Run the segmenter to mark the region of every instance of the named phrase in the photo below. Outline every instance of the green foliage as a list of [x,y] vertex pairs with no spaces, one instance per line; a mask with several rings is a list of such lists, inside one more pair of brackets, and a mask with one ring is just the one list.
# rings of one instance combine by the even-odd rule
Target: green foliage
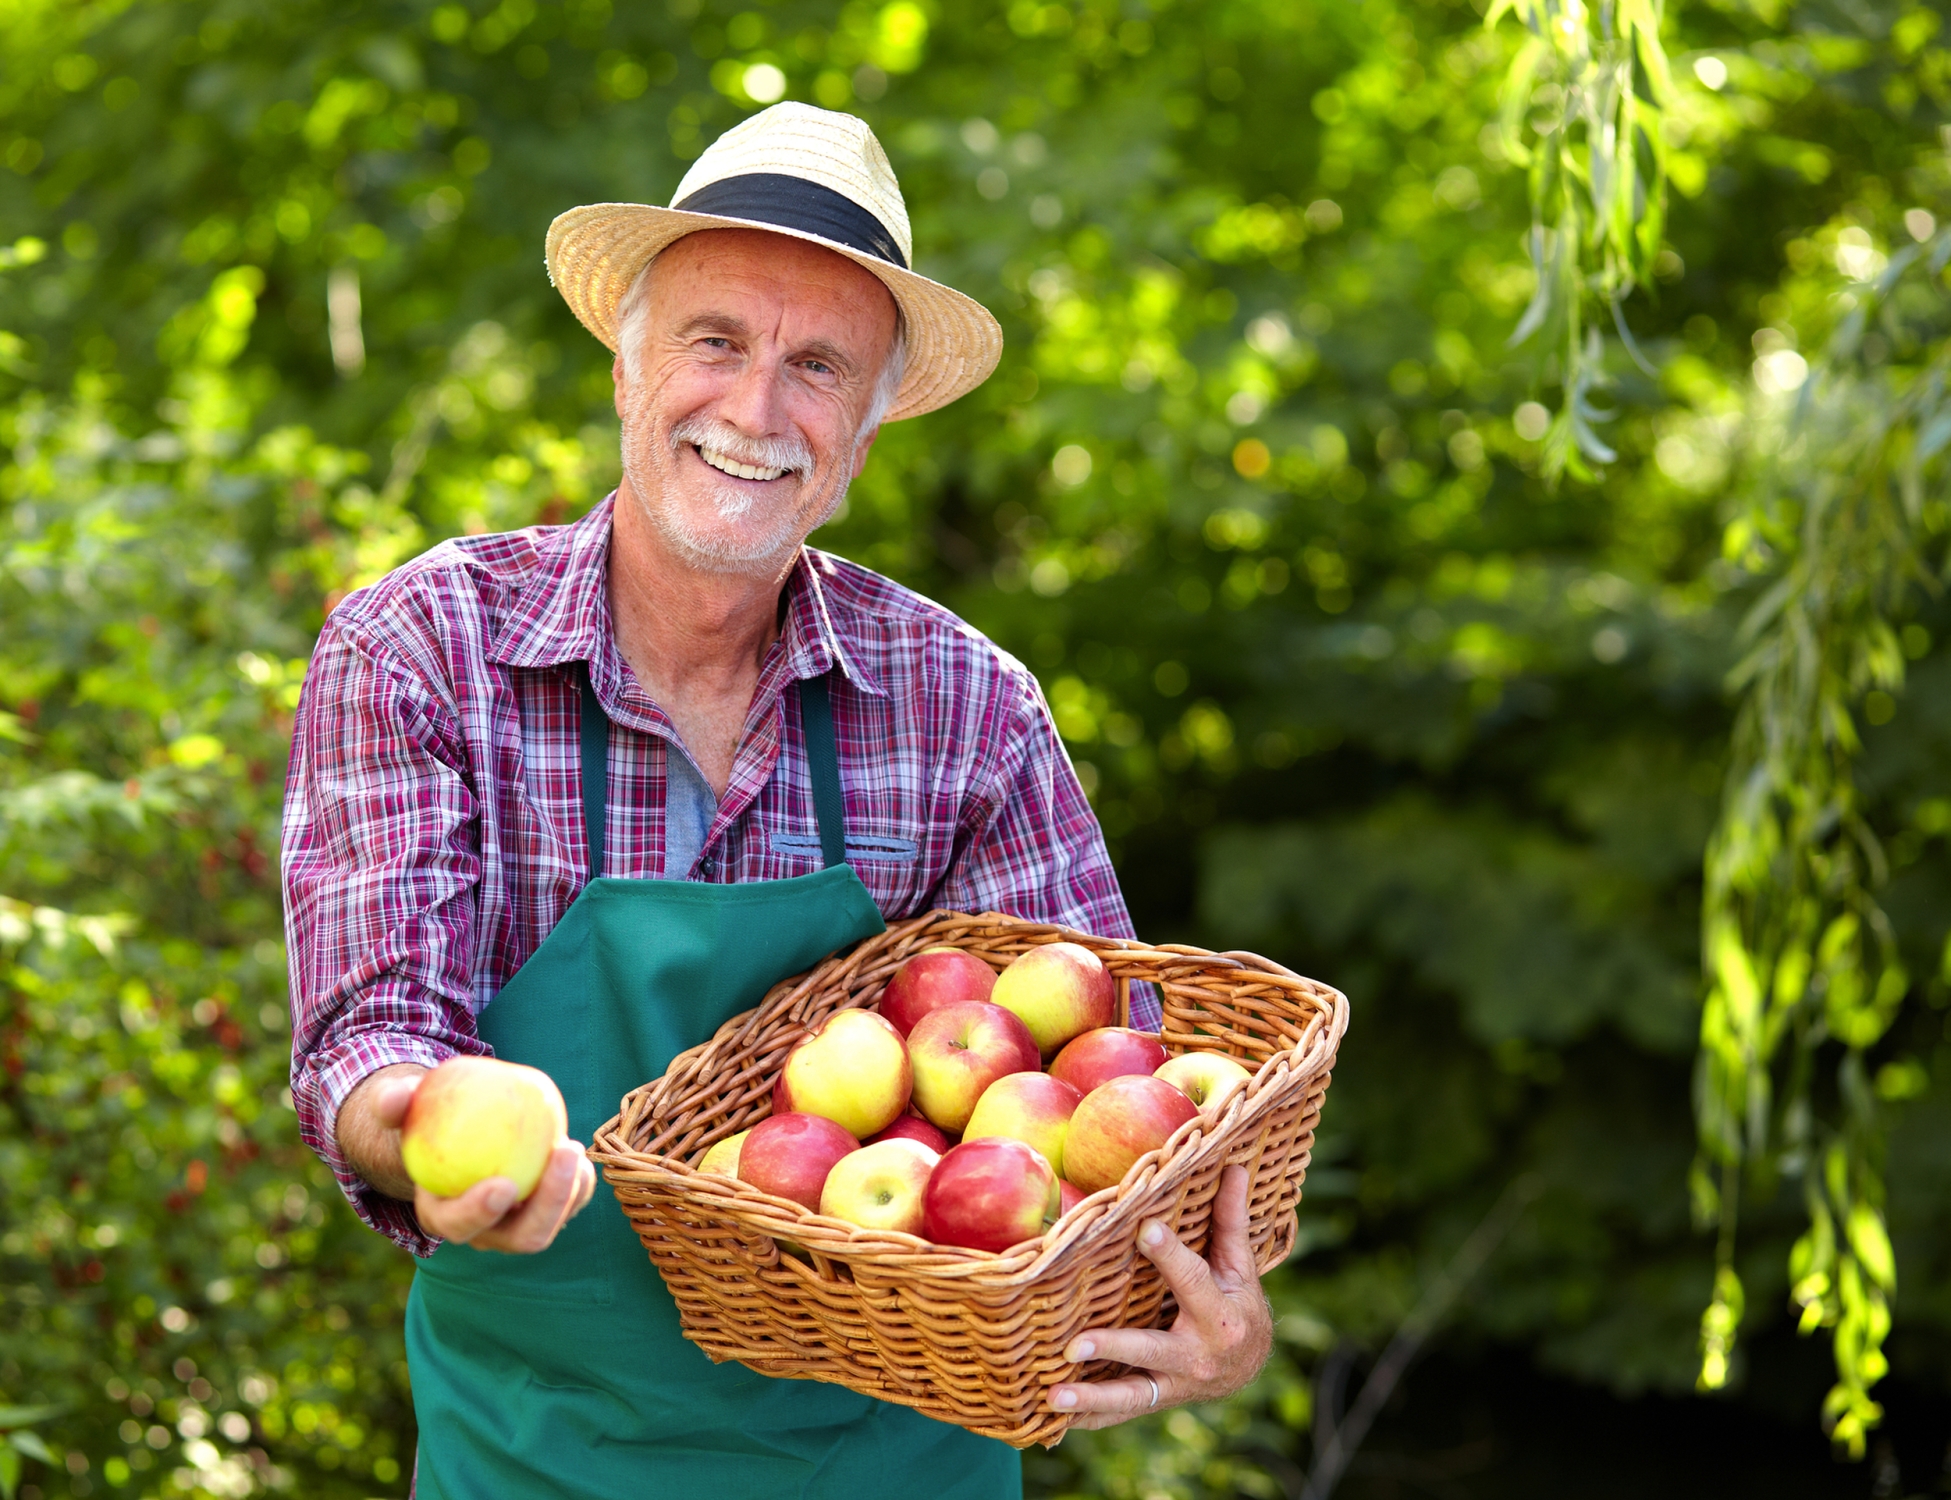
[[[1703,1387],[1724,1384],[1742,1294],[1732,1255],[1740,1174],[1801,1177],[1811,1223],[1791,1254],[1792,1291],[1805,1332],[1832,1327],[1839,1379],[1823,1410],[1838,1442],[1859,1456],[1881,1411],[1868,1392],[1883,1376],[1896,1269],[1883,1211],[1883,1113],[1865,1068],[1865,1055],[1887,1035],[1912,987],[1900,934],[1876,895],[1890,863],[1856,786],[1854,767],[1863,747],[1856,716],[1887,723],[1906,674],[1900,623],[1942,568],[1928,557],[1945,525],[1941,454],[1951,430],[1945,396],[1947,304],[1940,278],[1951,251],[1951,236],[1914,217],[1915,242],[1886,257],[1856,225],[1835,233],[1833,311],[1842,315],[1815,370],[1784,342],[1762,353],[1757,377],[1778,396],[1753,422],[1756,461],[1745,506],[1729,524],[1724,550],[1731,561],[1769,584],[1741,629],[1749,649],[1731,679],[1745,689],[1722,819],[1708,851],[1704,944],[1712,983],[1702,1021],[1700,1107],[1703,1147],[1721,1175],[1696,1177],[1702,1214],[1723,1229],[1715,1298],[1703,1319]],[[1813,1070],[1840,1047],[1835,1109],[1812,1108]]]
[[[1501,105],[1502,151],[1529,169],[1532,224],[1529,243],[1537,286],[1510,339],[1514,345],[1546,331],[1565,399],[1560,415],[1545,435],[1546,474],[1591,477],[1585,462],[1608,464],[1618,455],[1598,437],[1594,424],[1608,417],[1592,401],[1593,391],[1606,383],[1601,335],[1583,319],[1587,297],[1603,305],[1637,364],[1653,374],[1631,339],[1621,303],[1637,285],[1650,282],[1665,240],[1666,111],[1675,94],[1660,30],[1662,9],[1656,0],[1616,0],[1594,13],[1578,0],[1493,0],[1485,21],[1492,27],[1506,14],[1515,14],[1529,33],[1512,60]],[[1538,138],[1535,147],[1524,140],[1526,122]]]
[[[30,1460],[23,1483],[102,1495],[401,1494],[413,1436],[398,1331],[407,1260],[356,1224],[297,1141],[288,1109],[275,851],[287,719],[312,636],[335,599],[443,535],[579,514],[615,474],[607,357],[547,288],[538,251],[552,214],[581,201],[664,201],[705,142],[776,92],[866,114],[889,147],[915,218],[918,265],[996,308],[1010,342],[997,377],[948,411],[888,429],[825,544],[916,584],[987,630],[1040,672],[1147,935],[1251,947],[1340,984],[1357,1005],[1303,1206],[1301,1254],[1273,1280],[1280,1350],[1266,1378],[1234,1401],[1073,1440],[1029,1469],[1043,1492],[1140,1496],[1299,1492],[1319,1371],[1338,1342],[1379,1352],[1513,1179],[1541,1190],[1451,1315],[1458,1347],[1517,1346],[1546,1369],[1622,1391],[1690,1389],[1715,1247],[1690,1224],[1687,1186],[1703,863],[1729,767],[1773,766],[1775,723],[1804,736],[1754,801],[1794,879],[1731,863],[1726,804],[1709,885],[1759,975],[1779,971],[1778,932],[1845,932],[1809,962],[1911,976],[1844,1009],[1810,999],[1713,1077],[1769,1100],[1765,1141],[1742,1100],[1704,1139],[1761,1165],[1720,1271],[1731,1383],[1745,1375],[1734,1332],[1828,1319],[1866,1401],[1885,1306],[1893,1358],[1932,1391],[1949,1380],[1942,980],[1951,733],[1938,603],[1860,570],[1858,537],[1809,518],[1872,514],[1930,560],[1946,528],[1934,467],[1902,477],[1935,434],[1926,264],[1876,295],[1835,278],[1913,238],[1904,214],[1934,203],[1946,57],[1927,11],[1760,15],[1748,8],[1594,14],[1527,135],[1498,126],[1524,35],[1463,5],[1412,1],[769,5],[134,3],[85,7],[16,0],[0,23],[0,1043],[0,1391],[64,1408],[38,1425],[63,1470]],[[1506,342],[1540,289],[1530,250],[1573,217],[1589,282],[1555,291],[1557,381],[1612,381],[1605,475],[1550,485],[1564,436],[1523,412],[1542,367]],[[1783,356],[1827,341],[1842,289],[1877,319],[1794,417]],[[1820,619],[1816,657],[1857,738],[1809,737],[1783,622]],[[1654,375],[1581,340],[1619,298]],[[1838,566],[1866,593],[1791,591],[1740,635],[1765,589]],[[1780,707],[1729,709],[1726,675],[1743,662]],[[1845,790],[1846,821],[1809,822],[1816,786]],[[1673,81],[1647,83],[1662,37]]]

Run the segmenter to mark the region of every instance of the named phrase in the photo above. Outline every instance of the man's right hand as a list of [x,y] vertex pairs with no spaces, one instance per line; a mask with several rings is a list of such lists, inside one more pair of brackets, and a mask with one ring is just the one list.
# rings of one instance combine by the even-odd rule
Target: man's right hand
[[400,1131],[413,1093],[428,1070],[416,1064],[398,1064],[380,1069],[359,1082],[343,1103],[336,1126],[340,1149],[354,1169],[380,1192],[411,1202],[425,1232],[477,1248],[512,1253],[535,1253],[548,1247],[566,1222],[588,1203],[595,1187],[595,1172],[578,1142],[559,1142],[536,1187],[527,1199],[518,1201],[516,1184],[504,1177],[487,1178],[456,1198],[439,1198],[416,1186],[405,1172],[400,1153]]

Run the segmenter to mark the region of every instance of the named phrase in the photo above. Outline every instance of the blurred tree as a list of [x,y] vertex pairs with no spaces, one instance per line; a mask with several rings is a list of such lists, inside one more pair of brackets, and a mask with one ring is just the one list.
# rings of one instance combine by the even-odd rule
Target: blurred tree
[[[890,429],[824,544],[924,588],[1020,654],[1040,673],[1148,935],[1255,947],[1346,988],[1358,1008],[1304,1205],[1301,1253],[1274,1281],[1282,1344],[1266,1379],[1236,1401],[1083,1437],[1031,1462],[1039,1489],[1103,1495],[1297,1493],[1329,1350],[1379,1350],[1513,1179],[1540,1191],[1452,1314],[1457,1349],[1519,1348],[1537,1368],[1623,1392],[1688,1389],[1715,1256],[1687,1209],[1703,858],[1726,773],[1753,760],[1724,692],[1744,613],[1804,556],[1800,483],[1874,468],[1844,445],[1795,449],[1808,356],[1902,246],[1934,235],[1947,57],[1930,9],[1703,6],[1666,19],[1665,236],[1619,243],[1645,372],[1615,343],[1582,367],[1612,391],[1604,477],[1546,484],[1556,429],[1538,395],[1568,372],[1505,345],[1536,290],[1533,187],[1500,120],[1520,36],[1469,6],[1416,0],[844,5],[368,4],[9,0],[0,19],[0,763],[0,1392],[64,1408],[40,1427],[63,1462],[26,1468],[43,1494],[403,1493],[412,1437],[396,1310],[411,1266],[354,1222],[298,1146],[286,1108],[275,826],[290,702],[324,610],[438,536],[579,514],[615,474],[606,357],[547,289],[538,252],[549,218],[579,201],[661,200],[717,131],[779,96],[861,111],[888,143],[915,217],[918,265],[994,306],[1010,341],[996,378],[948,411]],[[1839,690],[1869,726],[1849,746],[1849,826],[1879,835],[1858,876],[1907,979],[1871,1036],[1804,1033],[1777,1097],[1858,1131],[1903,1272],[1890,1350],[1901,1375],[1941,1398],[1950,1382],[1941,950],[1951,816],[1942,606],[1904,588],[1876,606],[1910,672],[1901,704],[1887,651]],[[1825,1133],[1807,1128],[1749,1187],[1737,1262],[1750,1331],[1872,1315],[1841,1305],[1838,1239],[1790,1255]],[[1890,474],[1943,449],[1923,400],[1895,413],[1937,335],[1921,310],[1861,329],[1854,399],[1888,414]],[[1929,561],[1947,517],[1927,466],[1904,536]],[[1822,1389],[1786,1375],[1778,1396],[1813,1422]],[[1863,1178],[1815,1205],[1847,1226]]]

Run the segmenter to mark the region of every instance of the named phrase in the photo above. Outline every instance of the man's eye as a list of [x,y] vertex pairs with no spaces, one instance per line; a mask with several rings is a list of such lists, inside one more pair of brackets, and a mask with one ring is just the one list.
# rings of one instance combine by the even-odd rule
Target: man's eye
[[700,341],[711,347],[722,349],[727,349],[731,347],[729,341],[723,337],[713,336],[707,336]]
[[833,373],[832,368],[823,362],[816,360],[806,360],[803,367],[812,372],[820,374]]

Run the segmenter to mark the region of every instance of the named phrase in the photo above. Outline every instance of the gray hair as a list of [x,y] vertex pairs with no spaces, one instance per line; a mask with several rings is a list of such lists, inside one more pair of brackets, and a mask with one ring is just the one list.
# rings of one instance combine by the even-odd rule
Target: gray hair
[[[639,271],[618,304],[617,321],[618,352],[628,380],[634,383],[640,372],[641,346],[648,315],[651,274],[658,257],[654,255]],[[898,394],[905,375],[908,349],[904,314],[896,298],[896,325],[892,346],[878,376],[865,416],[855,439],[861,441],[881,423]]]

